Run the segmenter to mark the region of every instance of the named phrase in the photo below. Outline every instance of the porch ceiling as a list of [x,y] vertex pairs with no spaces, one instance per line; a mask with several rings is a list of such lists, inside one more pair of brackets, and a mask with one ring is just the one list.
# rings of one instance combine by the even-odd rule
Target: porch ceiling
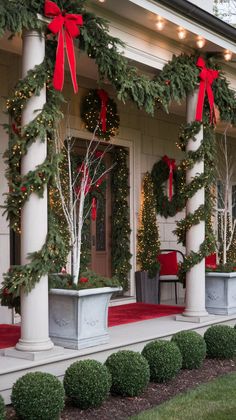
[[[203,24],[201,25],[193,20],[163,6],[158,1],[140,0],[118,0],[107,0],[103,3],[98,3],[98,0],[90,0],[97,13],[106,15],[107,11],[115,14],[125,20],[129,20],[149,31],[153,31],[159,39],[169,39],[170,41],[182,46],[183,50],[197,50],[196,43],[196,37],[199,35],[204,37],[207,41],[205,45],[200,51],[204,53],[215,53],[219,55],[219,62],[222,55],[222,62],[224,62],[223,55],[224,49],[229,49],[236,55],[236,43],[224,36],[206,28]],[[165,23],[164,29],[161,32],[157,30],[156,25],[158,15],[164,19]],[[177,29],[181,26],[187,30],[187,37],[183,40],[179,40]],[[236,70],[236,64],[233,59],[228,65]],[[109,19],[109,14],[107,16]]]

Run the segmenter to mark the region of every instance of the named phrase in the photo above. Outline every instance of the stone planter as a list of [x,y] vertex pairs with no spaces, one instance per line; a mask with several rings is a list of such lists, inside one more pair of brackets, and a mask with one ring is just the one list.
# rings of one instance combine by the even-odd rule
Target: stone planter
[[54,344],[67,348],[76,349],[81,349],[107,343],[109,341],[108,326],[108,305],[113,292],[121,290],[119,287],[104,287],[100,288],[78,290],[56,289],[51,289],[49,293],[49,335]]
[[236,314],[236,272],[225,273],[213,272],[206,272],[206,309],[210,314],[223,315],[227,315]]
[[144,271],[136,271],[135,274],[136,294],[136,298],[137,302],[140,302],[154,304],[158,304],[159,302],[158,290],[159,286],[159,272],[154,278],[150,279],[148,276],[148,272]]

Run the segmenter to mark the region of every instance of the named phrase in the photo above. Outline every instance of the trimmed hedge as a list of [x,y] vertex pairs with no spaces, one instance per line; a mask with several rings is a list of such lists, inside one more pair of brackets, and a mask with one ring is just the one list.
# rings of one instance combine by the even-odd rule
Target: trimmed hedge
[[16,412],[17,416],[26,420],[56,420],[60,418],[60,414],[64,407],[64,402],[65,394],[62,383],[54,376],[48,373],[36,372],[33,373],[29,373],[19,378],[13,386],[11,397],[12,404]]
[[5,410],[5,404],[2,396],[0,394],[0,420],[4,420],[5,418],[6,411]]
[[207,352],[207,356],[211,358],[215,358],[226,359],[231,358],[235,355],[236,349],[236,330],[230,326],[224,325],[213,325],[205,332],[204,337],[206,344]]
[[99,407],[107,397],[109,393],[111,385],[111,376],[106,367],[101,363],[95,360],[89,360],[84,360],[73,363],[66,371],[64,378],[64,386],[66,394],[74,405],[82,409],[85,409],[95,407]]
[[174,342],[161,340],[148,343],[143,349],[142,354],[146,359],[149,363],[151,380],[155,382],[165,382],[175,377],[181,368],[182,366],[182,358],[180,350]]
[[148,363],[144,357],[139,353],[132,351],[126,350],[122,350],[124,351],[119,351],[109,356],[105,363],[112,377],[112,383],[111,392],[114,394],[133,397],[138,395],[142,393],[147,386],[149,382],[150,378],[150,372],[149,368]]
[[195,369],[200,368],[206,356],[206,345],[205,341],[201,335],[194,331],[181,331],[173,335],[171,342],[174,342],[178,347],[181,353],[183,361],[182,366],[183,369]]

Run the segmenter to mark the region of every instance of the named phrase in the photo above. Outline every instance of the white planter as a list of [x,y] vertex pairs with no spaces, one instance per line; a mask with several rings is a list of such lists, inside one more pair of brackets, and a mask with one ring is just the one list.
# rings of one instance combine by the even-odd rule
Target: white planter
[[122,288],[116,287],[105,287],[101,288],[87,289],[81,290],[51,289],[49,293],[49,335],[54,344],[67,348],[76,349],[81,349],[107,343],[109,341],[108,328],[108,306],[112,293],[122,290]]
[[227,315],[236,314],[236,272],[225,273],[215,272],[207,272],[206,275],[206,307],[207,311],[211,314]]

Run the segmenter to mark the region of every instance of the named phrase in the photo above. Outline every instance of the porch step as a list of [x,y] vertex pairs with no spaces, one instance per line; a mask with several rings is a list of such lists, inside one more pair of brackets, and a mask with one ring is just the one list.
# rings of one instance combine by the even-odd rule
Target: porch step
[[210,316],[206,322],[198,324],[187,322],[176,321],[174,315],[170,316],[117,326],[109,328],[110,340],[108,344],[102,345],[81,350],[74,350],[64,349],[63,354],[43,360],[37,360],[33,361],[4,356],[0,353],[0,393],[3,397],[6,404],[10,404],[11,389],[16,380],[25,374],[29,372],[41,371],[50,373],[62,380],[66,369],[75,361],[89,358],[104,362],[110,354],[122,349],[137,351],[142,351],[143,347],[149,342],[158,339],[171,339],[172,335],[181,330],[194,330],[203,335],[206,330],[210,325],[217,324],[222,324],[234,326],[236,322],[236,315],[228,316]]

